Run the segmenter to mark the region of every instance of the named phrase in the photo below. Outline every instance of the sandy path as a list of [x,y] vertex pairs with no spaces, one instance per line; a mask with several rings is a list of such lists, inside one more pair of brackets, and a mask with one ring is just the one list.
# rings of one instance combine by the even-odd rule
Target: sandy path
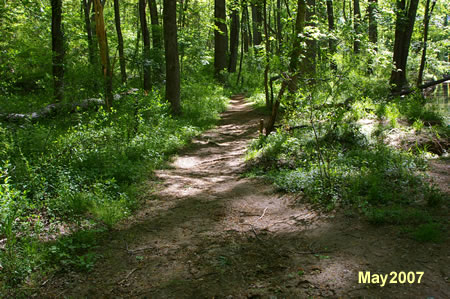
[[[295,198],[275,192],[274,188],[261,180],[241,178],[244,167],[243,155],[248,144],[257,134],[258,121],[261,117],[239,96],[231,100],[230,109],[223,114],[218,126],[199,137],[173,161],[171,169],[156,171],[156,177],[159,183],[151,197],[137,214],[112,232],[99,250],[103,257],[91,273],[69,273],[54,279],[41,289],[40,297],[141,298],[339,298],[366,296],[370,298],[445,298],[449,293],[449,243],[433,244],[420,244],[407,238],[398,227],[383,226],[378,228],[370,226],[356,217],[345,217],[340,214],[321,214]],[[358,271],[387,274],[393,271],[425,271],[421,284],[389,284],[384,287],[358,284]]]

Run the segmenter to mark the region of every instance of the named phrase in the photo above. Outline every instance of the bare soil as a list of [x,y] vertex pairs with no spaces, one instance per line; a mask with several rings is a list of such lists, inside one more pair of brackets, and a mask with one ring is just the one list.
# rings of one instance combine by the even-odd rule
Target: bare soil
[[[69,272],[52,278],[42,287],[36,297],[44,298],[285,298],[450,298],[450,263],[449,238],[438,244],[419,243],[411,239],[397,226],[372,226],[355,214],[351,215],[338,212],[324,213],[314,209],[300,198],[276,192],[273,186],[259,179],[242,178],[241,174],[245,170],[244,155],[247,145],[257,134],[260,116],[240,95],[232,98],[229,110],[223,114],[218,126],[197,138],[175,158],[170,169],[156,171],[157,185],[149,181],[148,198],[138,213],[112,231],[99,249],[102,258],[91,273]],[[383,288],[376,284],[358,284],[358,271],[369,271],[373,274],[388,274],[392,271],[424,271],[421,283],[386,284]],[[440,184],[448,185],[448,164],[439,169]]]

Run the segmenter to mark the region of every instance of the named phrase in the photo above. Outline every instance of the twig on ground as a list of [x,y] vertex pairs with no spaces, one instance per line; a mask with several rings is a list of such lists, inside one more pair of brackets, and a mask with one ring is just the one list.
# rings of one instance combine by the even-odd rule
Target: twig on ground
[[268,208],[269,207],[266,207],[263,212],[263,214],[254,222],[256,222],[263,218]]

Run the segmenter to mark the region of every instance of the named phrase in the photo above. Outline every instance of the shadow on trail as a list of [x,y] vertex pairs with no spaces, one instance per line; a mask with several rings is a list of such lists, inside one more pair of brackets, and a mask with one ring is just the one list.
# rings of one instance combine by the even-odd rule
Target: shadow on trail
[[[157,171],[155,175],[161,181],[154,200],[148,200],[135,217],[110,233],[99,250],[103,257],[91,273],[70,273],[54,280],[41,290],[44,297],[131,298],[310,298],[367,297],[424,298],[430,296],[443,299],[449,290],[445,280],[449,276],[447,244],[423,245],[405,238],[393,227],[375,228],[356,218],[345,217],[339,214],[322,214],[292,197],[275,192],[275,188],[260,180],[239,177],[244,168],[243,154],[250,140],[256,136],[260,114],[252,110],[242,98],[233,98],[230,109],[224,113],[218,126],[195,139],[173,162],[173,168]],[[358,284],[358,271],[369,271],[386,275],[392,271],[426,271],[421,284],[388,285],[384,287]]]

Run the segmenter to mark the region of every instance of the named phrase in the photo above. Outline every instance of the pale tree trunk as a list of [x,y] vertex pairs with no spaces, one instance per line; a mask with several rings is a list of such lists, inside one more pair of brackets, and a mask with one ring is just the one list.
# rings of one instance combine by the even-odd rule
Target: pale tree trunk
[[165,98],[171,105],[172,114],[177,115],[181,115],[180,90],[180,67],[178,51],[177,33],[176,10],[176,2],[172,0],[164,0],[163,12],[164,28],[164,41],[165,49],[166,71],[166,85]]
[[52,24],[51,28],[52,38],[52,54],[54,93],[54,99],[58,102],[62,100],[64,95],[64,45],[63,41],[62,20],[62,0],[51,0],[52,16]]
[[104,21],[103,10],[103,6],[99,0],[94,0],[96,31],[98,41],[100,50],[100,54],[105,84],[105,105],[107,110],[110,110],[113,98],[112,91],[112,71],[110,63],[109,52],[106,33]]

